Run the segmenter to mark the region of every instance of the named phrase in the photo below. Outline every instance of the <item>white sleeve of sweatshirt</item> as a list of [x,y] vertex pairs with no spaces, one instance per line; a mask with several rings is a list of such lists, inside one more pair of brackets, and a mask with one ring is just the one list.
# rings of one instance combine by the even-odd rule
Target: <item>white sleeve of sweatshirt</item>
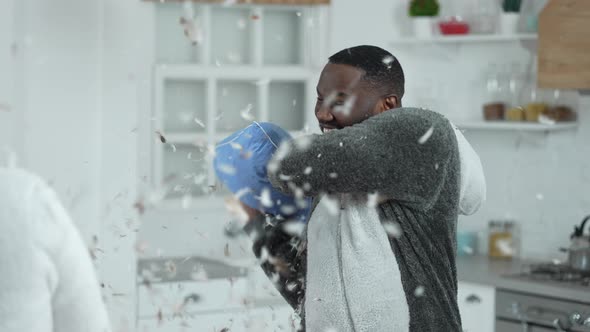
[[459,129],[453,125],[458,145],[460,160],[461,185],[460,186],[460,201],[459,203],[460,213],[464,215],[471,215],[477,212],[486,199],[486,184],[485,177],[481,161],[478,155]]
[[56,193],[40,179],[22,171],[0,171],[0,198],[4,213],[0,213],[0,262],[3,272],[0,278],[0,330],[4,332],[105,332],[110,330],[107,314],[102,300],[98,283],[88,251],[78,231],[58,199]]

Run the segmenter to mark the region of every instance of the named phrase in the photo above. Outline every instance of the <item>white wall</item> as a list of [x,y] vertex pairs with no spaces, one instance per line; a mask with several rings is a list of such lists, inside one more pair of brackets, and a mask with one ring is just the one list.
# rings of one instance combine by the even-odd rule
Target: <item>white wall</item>
[[57,190],[87,239],[98,232],[99,188],[99,159],[98,148],[100,139],[99,78],[98,64],[100,60],[98,6],[94,1],[76,1],[60,0],[56,2],[36,1],[25,1],[18,4],[24,11],[24,16],[15,23],[22,26],[21,55],[24,61],[22,107],[15,111],[23,114],[23,121],[18,128],[23,145],[20,155],[23,165],[47,179]]
[[[41,175],[55,187],[88,244],[95,235],[98,239],[99,252],[96,264],[100,281],[105,284],[104,294],[115,331],[135,331],[135,242],[139,221],[132,206],[137,196],[138,178],[138,132],[143,131],[137,109],[149,107],[151,66],[153,56],[151,3],[132,0],[118,1],[68,0],[44,1],[34,0],[16,1],[10,0],[0,5],[2,32],[0,36],[0,70],[11,69],[11,79],[0,79],[0,96],[10,101],[11,112],[0,111],[0,139],[3,144],[11,147],[20,156],[20,165]],[[126,295],[114,297],[112,293],[122,293]],[[17,48],[10,46],[13,39]]]
[[15,52],[13,40],[14,28],[13,16],[14,8],[13,0],[6,0],[0,13],[0,164],[6,162],[7,154],[5,150],[9,145],[14,150],[15,132],[15,124],[18,113],[13,111],[14,107],[14,75],[16,64],[14,53]]
[[585,97],[580,106],[580,128],[576,131],[559,132],[546,135],[541,133],[535,134],[501,133],[469,131],[465,134],[479,153],[486,172],[488,184],[488,201],[478,214],[472,217],[461,219],[460,229],[479,231],[485,230],[488,220],[506,217],[513,218],[520,223],[522,236],[522,251],[524,256],[538,258],[564,258],[563,254],[558,252],[558,247],[569,247],[569,236],[572,232],[574,224],[579,224],[584,216],[590,214],[590,195],[588,189],[590,185],[590,115],[590,98]]
[[[100,76],[101,130],[97,137],[100,141],[96,151],[100,154],[100,209],[99,213],[100,231],[100,245],[105,251],[101,257],[99,270],[104,282],[113,288],[107,293],[107,304],[115,331],[135,331],[136,309],[135,287],[136,277],[136,235],[140,227],[140,220],[136,210],[132,207],[137,198],[140,179],[147,174],[142,174],[140,164],[147,162],[142,159],[142,149],[146,146],[138,139],[148,124],[149,119],[139,117],[139,109],[149,109],[151,97],[151,66],[154,60],[153,27],[153,5],[147,2],[131,0],[105,0],[99,9],[101,42]],[[111,296],[117,292],[125,294],[125,296]]]
[[[488,202],[475,216],[460,218],[459,231],[480,231],[484,241],[489,219],[512,217],[521,225],[523,257],[544,259],[563,258],[557,248],[569,245],[569,237],[575,223],[579,223],[584,215],[590,213],[590,147],[590,97],[585,97],[580,105],[580,128],[576,131],[548,134],[524,134],[505,132],[483,132],[474,130],[466,132],[466,136],[480,154],[486,174],[488,185]],[[406,94],[403,100],[405,106],[423,106],[432,95],[436,101],[434,108],[452,119],[481,119],[481,98],[484,87],[482,70],[491,62],[508,64],[516,60],[524,66],[531,61],[531,53],[519,43],[487,45],[441,46],[428,47],[422,46],[394,45],[390,42],[407,29],[405,1],[369,0],[362,3],[367,10],[359,15],[359,4],[344,0],[334,0],[332,10],[331,47],[332,53],[346,47],[361,44],[373,44],[389,50],[400,60],[406,74]],[[481,241],[481,249],[485,250],[487,242]]]

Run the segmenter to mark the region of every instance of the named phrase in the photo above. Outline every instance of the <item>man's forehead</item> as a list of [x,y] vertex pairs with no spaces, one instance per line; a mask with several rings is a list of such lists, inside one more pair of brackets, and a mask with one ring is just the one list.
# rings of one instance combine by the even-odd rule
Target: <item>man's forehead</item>
[[323,93],[335,91],[339,93],[346,93],[355,90],[358,86],[364,73],[361,69],[348,65],[328,63],[324,68],[320,77],[317,88],[319,92]]

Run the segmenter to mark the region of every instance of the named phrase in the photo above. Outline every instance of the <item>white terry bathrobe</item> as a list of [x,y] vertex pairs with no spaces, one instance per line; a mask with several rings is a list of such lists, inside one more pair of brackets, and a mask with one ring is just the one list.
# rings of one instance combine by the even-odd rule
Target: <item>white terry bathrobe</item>
[[74,224],[59,201],[55,192],[41,179],[20,169],[0,167],[0,265],[2,272],[0,279],[0,332],[106,332],[111,331],[107,314],[101,296],[100,289],[87,248]]

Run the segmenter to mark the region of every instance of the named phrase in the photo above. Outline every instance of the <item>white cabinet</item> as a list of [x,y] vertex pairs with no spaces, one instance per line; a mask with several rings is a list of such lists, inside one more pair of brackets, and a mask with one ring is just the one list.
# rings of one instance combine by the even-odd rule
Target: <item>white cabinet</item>
[[495,312],[495,289],[490,286],[464,282],[458,282],[458,297],[457,299],[462,321],[463,332],[494,332]]
[[232,280],[228,279],[215,279],[204,281],[173,282],[157,284],[153,284],[149,287],[143,286],[138,287],[138,315],[141,317],[156,317],[160,312],[162,316],[173,316],[175,313],[184,312],[191,314],[216,311],[229,310],[238,310],[244,307],[243,303],[249,298],[248,289],[248,281],[244,278],[237,278]]
[[225,328],[232,332],[273,332],[277,331],[288,332],[293,331],[291,316],[293,312],[289,306],[280,306],[278,307],[265,307],[234,311],[209,313],[183,317],[174,317],[176,318],[165,317],[161,320],[156,318],[146,319],[141,319],[138,324],[138,332],[191,332],[195,331],[214,332],[224,331]]
[[[191,199],[201,200],[210,194],[220,195],[212,167],[211,147],[231,133],[250,124],[252,120],[272,122],[295,134],[314,124],[315,86],[318,73],[314,66],[325,61],[325,57],[318,52],[320,40],[326,30],[324,24],[328,7],[314,6],[265,6],[251,5],[229,6],[206,4],[187,4],[159,3],[155,5],[156,33],[156,61],[153,78],[154,90],[154,105],[152,114],[145,114],[145,119],[150,119],[149,135],[160,134],[151,152],[151,185],[164,190],[166,200]],[[180,17],[194,19],[194,29],[203,36],[197,44],[186,38],[178,22]]]
[[273,286],[265,276],[261,280],[259,275],[255,273],[254,277],[223,278],[200,281],[191,281],[160,283],[155,283],[149,286],[144,285],[138,286],[138,332],[190,332],[194,331],[219,332],[227,328],[232,332],[272,332],[277,331],[288,332],[293,331],[293,311],[287,303],[279,297],[273,297],[266,289]]

